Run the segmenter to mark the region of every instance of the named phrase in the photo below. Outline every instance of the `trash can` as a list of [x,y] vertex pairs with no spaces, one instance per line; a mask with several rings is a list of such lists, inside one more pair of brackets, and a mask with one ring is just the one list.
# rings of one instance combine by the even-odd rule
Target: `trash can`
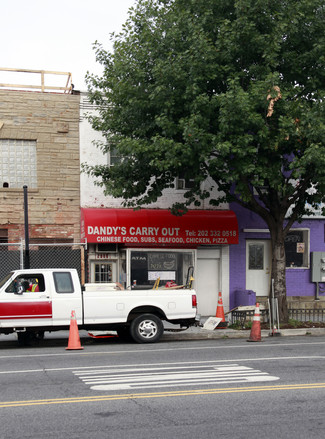
[[234,295],[234,307],[243,306],[255,306],[256,302],[256,294],[254,291],[250,290],[235,290]]

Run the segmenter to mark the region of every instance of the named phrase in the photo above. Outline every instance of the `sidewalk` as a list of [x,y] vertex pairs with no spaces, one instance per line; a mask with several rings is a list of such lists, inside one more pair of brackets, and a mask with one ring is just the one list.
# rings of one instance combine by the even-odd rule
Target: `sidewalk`
[[[162,340],[176,340],[180,341],[191,340],[220,339],[234,339],[239,338],[248,339],[250,335],[250,330],[237,330],[225,328],[210,330],[203,329],[202,327],[196,327],[194,326],[180,332],[173,332],[167,331],[175,326],[167,324],[165,326],[165,331]],[[284,329],[280,331],[281,336],[320,336],[325,335],[325,328],[300,328],[298,329]],[[261,330],[261,334],[262,338],[274,338],[268,334],[270,334],[270,330]]]

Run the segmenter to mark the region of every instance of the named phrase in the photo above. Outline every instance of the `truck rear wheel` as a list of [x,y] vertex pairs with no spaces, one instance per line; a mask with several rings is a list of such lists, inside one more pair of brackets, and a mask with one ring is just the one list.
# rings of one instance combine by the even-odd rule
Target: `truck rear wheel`
[[164,331],[164,327],[162,322],[160,318],[155,315],[151,314],[142,314],[135,318],[131,323],[130,329],[130,333],[134,341],[138,343],[153,343],[158,341],[162,336]]

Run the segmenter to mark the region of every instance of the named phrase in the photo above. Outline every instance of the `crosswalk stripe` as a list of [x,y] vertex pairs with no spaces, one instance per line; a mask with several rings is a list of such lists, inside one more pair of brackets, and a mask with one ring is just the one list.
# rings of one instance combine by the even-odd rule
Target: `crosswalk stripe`
[[195,366],[155,367],[131,367],[126,369],[112,368],[108,367],[94,370],[88,372],[82,371],[74,371],[74,374],[93,390],[109,391],[124,390],[135,390],[153,388],[189,386],[218,384],[233,383],[246,383],[262,381],[275,381],[280,377],[272,376],[265,372],[245,366],[239,366],[238,364],[224,365],[214,365],[210,363],[202,366]]

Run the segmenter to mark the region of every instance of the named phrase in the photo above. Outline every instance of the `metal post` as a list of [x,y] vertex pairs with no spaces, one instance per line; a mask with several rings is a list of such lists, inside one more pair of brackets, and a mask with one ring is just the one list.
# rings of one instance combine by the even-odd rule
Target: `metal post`
[[23,240],[21,237],[19,250],[20,254],[20,269],[24,269],[24,245]]
[[24,265],[24,269],[28,269],[30,268],[30,264],[29,243],[29,232],[28,211],[28,198],[27,189],[28,189],[26,185],[23,186],[24,194],[24,217],[25,237],[25,250]]
[[271,305],[270,299],[268,299],[268,303],[269,315],[269,322],[270,330],[269,334],[270,336],[273,335],[272,324],[272,320]]

